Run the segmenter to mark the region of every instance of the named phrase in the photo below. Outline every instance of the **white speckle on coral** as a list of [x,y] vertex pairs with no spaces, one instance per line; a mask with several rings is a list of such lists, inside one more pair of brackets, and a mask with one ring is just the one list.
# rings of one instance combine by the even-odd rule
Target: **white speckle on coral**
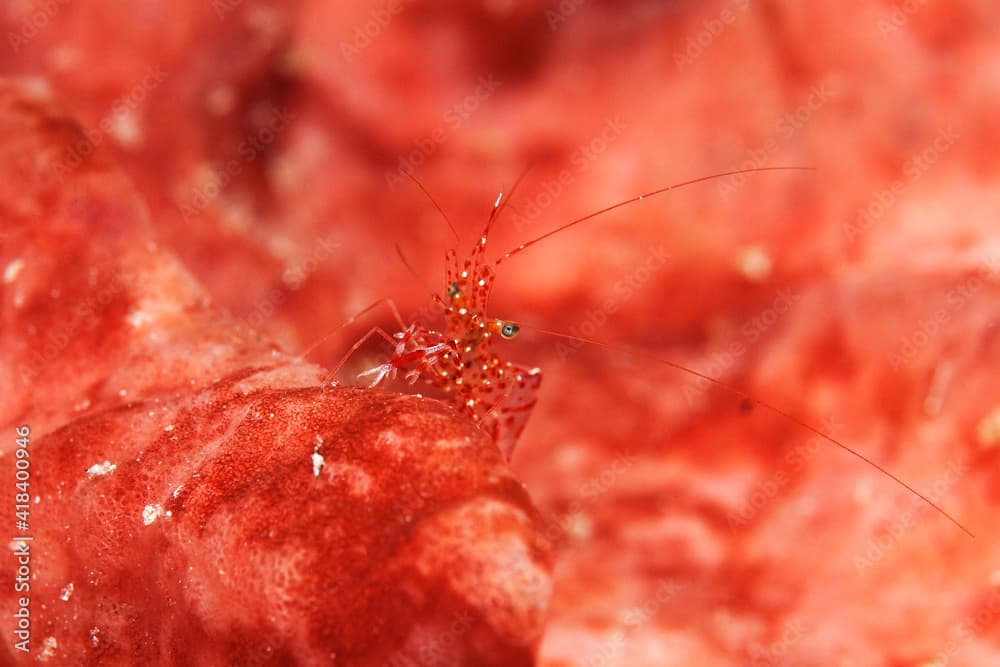
[[311,458],[312,458],[313,472],[314,476],[318,478],[325,464],[325,458],[318,452],[323,444],[323,438],[316,434],[314,442],[315,442],[314,451]]
[[48,61],[52,68],[61,72],[68,72],[78,67],[80,60],[80,51],[74,46],[67,44],[58,44],[47,55]]
[[91,406],[91,402],[89,398],[74,405],[74,410],[79,412],[87,409]]
[[1000,406],[996,406],[991,412],[981,419],[977,427],[977,438],[981,447],[986,448],[991,448],[1000,445]]
[[176,499],[183,488],[185,484],[181,484],[173,491],[172,496],[175,500]]
[[206,101],[206,105],[212,114],[218,116],[223,116],[228,114],[234,109],[236,101],[235,91],[232,85],[226,84],[220,84],[209,91]]
[[29,76],[19,77],[23,83],[23,87],[26,93],[38,101],[44,101],[51,100],[53,95],[51,85],[48,79],[38,76]]
[[102,463],[95,464],[88,468],[86,472],[88,478],[93,479],[94,477],[106,475],[114,472],[117,466],[106,460]]
[[10,284],[15,281],[23,269],[24,263],[23,259],[19,258],[10,262],[5,269],[3,276],[3,282],[6,284]]
[[139,120],[139,116],[131,109],[124,108],[117,111],[110,116],[108,130],[113,139],[123,148],[132,149],[139,147],[143,143],[144,133]]
[[738,260],[738,267],[741,274],[748,280],[752,282],[761,282],[767,278],[771,273],[773,266],[773,261],[769,254],[762,247],[754,245],[743,250]]
[[593,522],[589,515],[583,511],[579,511],[568,515],[563,520],[562,527],[566,535],[578,544],[582,544],[588,541],[593,535]]
[[96,626],[90,629],[89,634],[92,646],[97,647],[100,642],[100,629]]
[[60,599],[68,602],[72,595],[74,590],[74,586],[73,582],[69,582],[62,590],[60,595]]
[[325,464],[325,460],[323,456],[317,452],[312,453],[312,460],[313,472],[314,476],[318,478]]
[[170,424],[169,424],[164,427],[164,431],[169,432],[173,431],[174,429],[174,425]]
[[132,310],[126,315],[126,319],[133,328],[140,328],[143,324],[154,321],[154,318],[150,314],[142,310]]
[[469,446],[470,442],[469,438],[464,438],[460,439],[439,439],[435,442],[435,446],[440,449],[450,450],[464,448]]
[[46,661],[55,656],[56,651],[58,648],[58,643],[55,637],[49,636],[42,641],[42,648],[37,658],[40,661]]
[[119,396],[123,397],[127,395],[127,390],[123,388],[119,390]]
[[142,515],[144,525],[150,525],[155,522],[158,518],[164,514],[162,506],[157,504],[151,504],[144,507]]

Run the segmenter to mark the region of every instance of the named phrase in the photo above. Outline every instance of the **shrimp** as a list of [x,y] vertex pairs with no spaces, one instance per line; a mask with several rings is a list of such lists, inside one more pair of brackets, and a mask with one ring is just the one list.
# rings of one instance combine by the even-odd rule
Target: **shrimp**
[[446,325],[444,331],[429,329],[415,322],[406,326],[390,298],[385,300],[401,329],[391,336],[376,326],[355,345],[335,368],[334,374],[370,334],[377,333],[394,344],[393,352],[386,362],[361,373],[358,377],[372,377],[371,387],[402,374],[405,381],[412,385],[420,379],[442,391],[449,402],[466,415],[496,443],[505,458],[509,459],[535,405],[542,376],[540,368],[523,366],[504,359],[496,351],[494,341],[515,339],[521,328],[516,322],[489,317],[486,311],[496,274],[485,256],[490,229],[504,207],[504,196],[502,192],[496,200],[484,230],[467,258],[461,261],[455,248],[446,252],[446,299],[431,291],[432,298],[444,313]]
[[[491,437],[508,461],[536,403],[542,377],[540,368],[529,368],[503,359],[495,350],[496,339],[513,340],[524,327],[539,333],[648,359],[709,382],[740,399],[742,409],[763,408],[818,436],[871,466],[929,506],[971,537],[975,537],[964,525],[920,491],[867,456],[779,407],[755,397],[735,386],[667,359],[598,341],[491,317],[487,313],[487,306],[496,276],[494,266],[538,243],[579,224],[621,207],[692,184],[744,173],[767,171],[812,170],[807,167],[764,167],[724,172],[681,182],[627,199],[571,221],[502,254],[492,264],[485,258],[489,232],[506,204],[503,192],[498,196],[485,227],[469,255],[461,264],[454,248],[446,253],[446,299],[431,291],[435,303],[443,309],[446,325],[444,332],[426,328],[415,322],[406,326],[392,300],[385,299],[400,327],[400,331],[391,336],[377,327],[355,344],[335,368],[334,374],[370,334],[377,333],[394,344],[393,355],[385,362],[359,375],[373,377],[372,387],[403,372],[406,382],[413,384],[422,379],[445,393],[446,399]],[[441,209],[420,182],[413,179],[443,215]]]

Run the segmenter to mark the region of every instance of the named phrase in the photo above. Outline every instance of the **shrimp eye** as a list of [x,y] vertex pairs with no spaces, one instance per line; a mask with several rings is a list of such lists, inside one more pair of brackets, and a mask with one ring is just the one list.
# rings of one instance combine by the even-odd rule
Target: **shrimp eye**
[[503,322],[500,327],[500,335],[505,339],[512,339],[516,337],[520,331],[520,327],[516,324],[512,322]]
[[460,294],[460,288],[458,282],[452,282],[448,288],[447,293],[450,298],[457,298]]

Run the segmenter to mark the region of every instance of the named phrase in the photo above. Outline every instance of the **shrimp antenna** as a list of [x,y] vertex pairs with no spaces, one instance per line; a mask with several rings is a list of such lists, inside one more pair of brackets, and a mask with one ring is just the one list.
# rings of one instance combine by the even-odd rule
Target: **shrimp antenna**
[[637,357],[646,358],[707,381],[740,398],[745,403],[754,404],[777,414],[833,444],[871,466],[920,499],[968,535],[974,539],[975,535],[955,518],[929,498],[873,460],[821,430],[812,426],[788,412],[774,405],[759,399],[733,385],[667,359],[639,350],[609,344],[601,341],[588,339],[569,334],[546,330],[519,322],[520,327],[540,333],[628,354]]
[[397,254],[404,265],[415,279],[430,295],[434,301],[440,305],[445,306],[444,300],[424,281],[404,255],[402,248],[398,243],[394,243]]
[[529,163],[522,171],[512,186],[506,197],[501,190],[495,202],[482,237],[487,237],[494,222],[506,206],[522,182],[534,165],[533,163]]
[[776,166],[745,169],[723,172],[678,183],[630,198],[576,219],[523,244],[499,257],[496,261],[497,264],[550,237],[566,229],[624,206],[689,185],[730,176],[757,172],[772,171],[815,171],[814,167],[790,166]]
[[456,243],[460,243],[461,239],[454,225],[443,209],[420,181],[412,174],[407,170],[403,168],[402,173],[415,183],[441,215],[447,224],[455,238]]

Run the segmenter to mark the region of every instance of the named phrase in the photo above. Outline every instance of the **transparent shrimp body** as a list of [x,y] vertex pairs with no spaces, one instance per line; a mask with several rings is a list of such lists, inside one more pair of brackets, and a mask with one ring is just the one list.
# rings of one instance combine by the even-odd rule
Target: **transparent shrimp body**
[[513,339],[520,330],[516,323],[488,317],[486,307],[495,277],[493,269],[482,260],[487,238],[484,234],[469,258],[460,265],[456,253],[450,250],[447,255],[446,338],[452,349],[433,374],[434,383],[449,395],[453,403],[472,417],[473,421],[491,435],[504,454],[509,458],[535,404],[541,378],[540,369],[525,367],[503,359],[495,352],[497,339]]
[[468,258],[461,262],[453,249],[446,254],[446,290],[444,298],[435,297],[444,308],[445,332],[425,328],[415,322],[393,336],[395,347],[391,358],[385,363],[360,375],[373,377],[372,387],[402,371],[405,380],[412,384],[421,379],[444,392],[448,401],[471,418],[474,423],[491,436],[508,460],[535,404],[541,380],[541,370],[510,363],[496,354],[494,344],[499,339],[513,339],[520,330],[516,323],[487,317],[486,308],[495,277],[493,269],[485,260],[488,226]]

